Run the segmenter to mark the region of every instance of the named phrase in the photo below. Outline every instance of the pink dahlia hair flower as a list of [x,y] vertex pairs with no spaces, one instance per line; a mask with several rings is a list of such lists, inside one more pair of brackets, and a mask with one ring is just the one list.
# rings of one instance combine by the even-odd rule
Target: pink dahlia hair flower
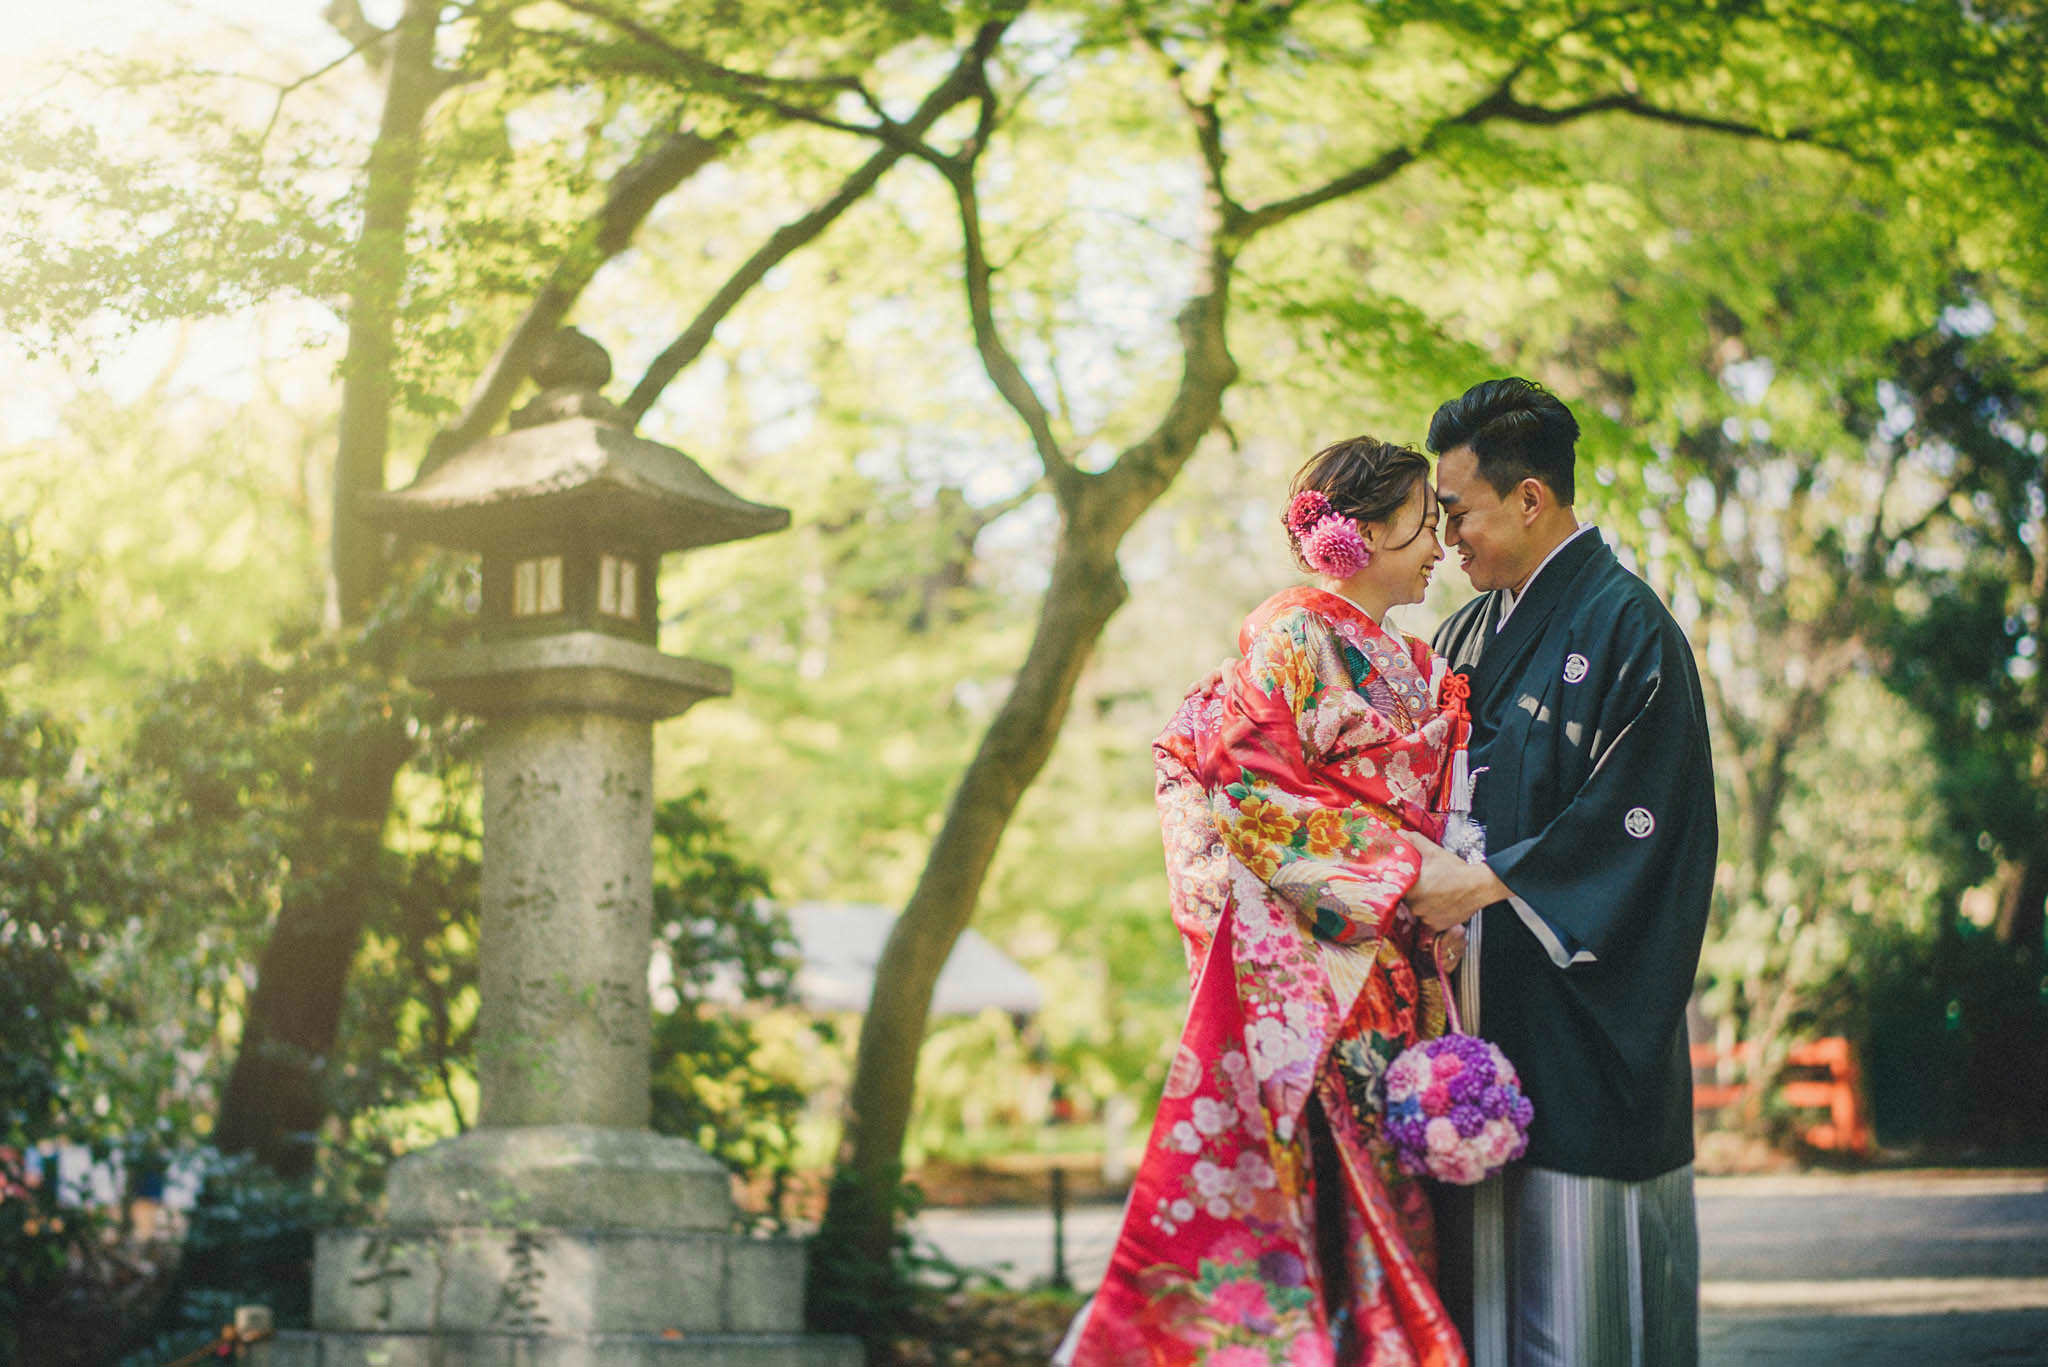
[[1319,519],[1301,540],[1303,559],[1313,571],[1339,580],[1348,579],[1371,562],[1372,554],[1355,522],[1349,518],[1333,515]]
[[1322,492],[1315,490],[1304,490],[1294,496],[1288,508],[1284,524],[1297,540],[1305,539],[1310,530],[1317,522],[1334,514],[1334,507]]

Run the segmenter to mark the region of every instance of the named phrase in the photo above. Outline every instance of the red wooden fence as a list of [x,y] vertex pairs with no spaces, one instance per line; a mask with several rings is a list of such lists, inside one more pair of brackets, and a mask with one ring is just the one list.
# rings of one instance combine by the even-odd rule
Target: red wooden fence
[[[1780,1079],[1776,1095],[1790,1107],[1827,1111],[1827,1119],[1808,1124],[1801,1136],[1814,1149],[1863,1154],[1871,1152],[1873,1141],[1861,1088],[1860,1069],[1853,1045],[1845,1038],[1834,1035],[1793,1046],[1787,1057],[1788,1066],[1814,1075]],[[1742,1103],[1752,1095],[1751,1083],[1694,1082],[1694,1111],[1714,1110]],[[1739,1045],[1727,1056],[1708,1043],[1691,1046],[1691,1063],[1696,1070],[1713,1070],[1726,1056],[1745,1061],[1753,1052],[1747,1044]]]

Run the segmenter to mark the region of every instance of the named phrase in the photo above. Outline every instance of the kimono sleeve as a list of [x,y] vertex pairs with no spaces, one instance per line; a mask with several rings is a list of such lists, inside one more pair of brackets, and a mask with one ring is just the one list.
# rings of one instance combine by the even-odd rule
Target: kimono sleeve
[[1228,879],[1224,848],[1210,814],[1208,798],[1197,772],[1208,701],[1202,694],[1190,693],[1154,744],[1155,798],[1161,825],[1172,918],[1184,937],[1191,989],[1199,974],[1227,899]]
[[1710,768],[1705,759],[1705,724],[1688,649],[1675,627],[1664,630],[1636,610],[1626,610],[1616,626],[1609,676],[1618,680],[1598,709],[1596,733],[1615,737],[1594,759],[1592,773],[1539,833],[1489,854],[1485,862],[1514,894],[1517,912],[1545,944],[1555,964],[1567,968],[1601,959],[1625,939],[1638,935],[1645,919],[1662,915],[1676,888],[1693,880],[1676,876],[1686,862],[1714,858],[1715,812]]
[[1227,745],[1238,774],[1218,792],[1214,816],[1223,839],[1239,863],[1294,909],[1315,936],[1340,944],[1372,940],[1415,880],[1420,858],[1381,815],[1345,799],[1330,781],[1325,767],[1391,733],[1360,695],[1330,631],[1309,613],[1289,613],[1271,622],[1252,640],[1232,684],[1231,708],[1236,718]]

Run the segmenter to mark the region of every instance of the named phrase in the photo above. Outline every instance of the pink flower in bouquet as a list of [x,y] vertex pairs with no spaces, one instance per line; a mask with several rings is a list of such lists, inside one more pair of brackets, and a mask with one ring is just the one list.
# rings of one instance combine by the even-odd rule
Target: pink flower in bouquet
[[1456,1151],[1446,1156],[1441,1179],[1456,1185],[1471,1185],[1483,1180],[1491,1167],[1478,1156],[1468,1151]]

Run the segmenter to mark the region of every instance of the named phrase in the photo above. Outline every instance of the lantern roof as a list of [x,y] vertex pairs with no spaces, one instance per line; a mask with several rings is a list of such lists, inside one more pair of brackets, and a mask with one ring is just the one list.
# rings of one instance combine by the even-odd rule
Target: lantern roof
[[654,554],[751,537],[787,527],[789,510],[746,500],[726,489],[681,451],[636,435],[601,419],[573,417],[485,438],[446,460],[402,490],[366,497],[363,511],[372,521],[429,542],[478,550],[507,550],[563,538],[600,538]]
[[494,553],[563,544],[606,545],[654,554],[741,539],[783,529],[791,521],[788,509],[752,502],[729,491],[680,450],[632,433],[617,408],[597,394],[611,370],[601,346],[567,328],[550,342],[533,374],[544,393],[512,418],[513,430],[484,438],[425,468],[406,489],[365,495],[362,514],[374,523],[427,542]]

